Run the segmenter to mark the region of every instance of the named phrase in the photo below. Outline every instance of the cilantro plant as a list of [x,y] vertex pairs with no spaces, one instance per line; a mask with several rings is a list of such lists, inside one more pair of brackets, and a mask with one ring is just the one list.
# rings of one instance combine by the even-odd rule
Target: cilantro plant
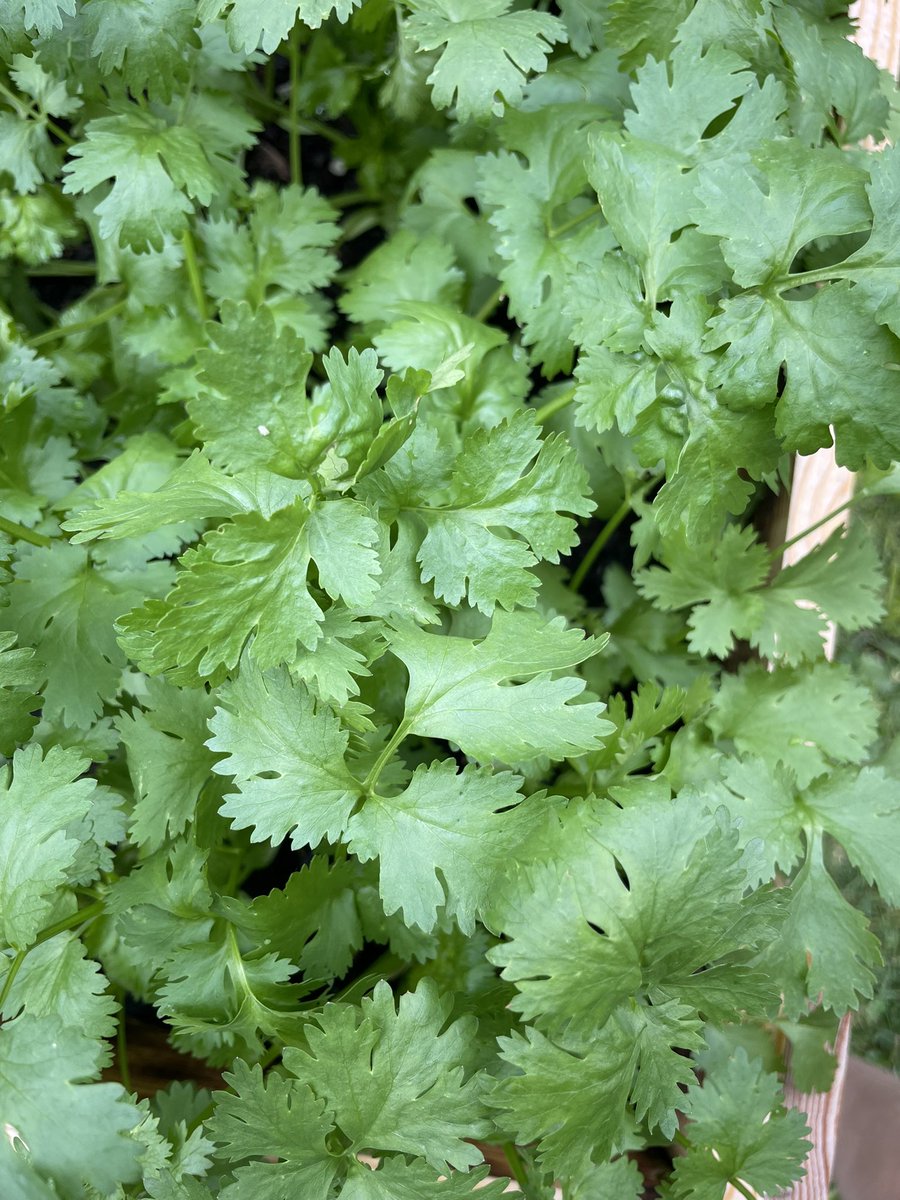
[[[784,1049],[801,1088],[828,1088],[836,1020],[870,995],[880,946],[829,870],[836,854],[900,903],[900,764],[879,673],[824,659],[826,623],[851,632],[878,623],[884,585],[877,551],[857,524],[785,571],[766,513],[789,486],[792,456],[832,444],[866,495],[895,493],[900,452],[900,154],[864,148],[899,132],[894,84],[861,55],[839,0],[277,0],[0,0],[0,1195],[18,1200],[413,1200],[467,1198],[500,1155],[530,1199],[631,1200],[643,1194],[642,1151],[669,1157],[661,1194],[673,1200],[720,1200],[726,1185],[773,1195],[803,1174],[805,1119],[783,1107]],[[191,1084],[192,1059],[155,1095],[131,1079],[128,1012],[222,1075],[215,1094]]]

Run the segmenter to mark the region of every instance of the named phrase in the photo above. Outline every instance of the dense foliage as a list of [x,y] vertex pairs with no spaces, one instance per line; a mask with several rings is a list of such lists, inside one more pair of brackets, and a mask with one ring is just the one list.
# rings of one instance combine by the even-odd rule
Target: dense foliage
[[[804,1117],[784,1110],[778,1075],[788,1045],[800,1087],[827,1089],[836,1019],[871,993],[880,947],[829,869],[836,851],[892,903],[900,902],[900,756],[879,672],[824,660],[826,621],[852,632],[878,622],[885,583],[875,547],[859,523],[788,570],[766,528],[767,501],[789,484],[792,454],[831,444],[871,494],[895,492],[900,444],[900,153],[865,149],[899,127],[894,87],[847,38],[846,5],[822,0],[327,0],[0,0],[0,762],[0,1194],[6,1199],[455,1200],[485,1175],[482,1145],[502,1146],[528,1197],[633,1200],[644,1187],[632,1151],[680,1143],[662,1190],[672,1200],[720,1200],[728,1179],[774,1194],[803,1171]],[[225,1071],[215,1095],[180,1081],[144,1100],[99,1075],[113,1060],[128,1085],[124,1008],[159,1015],[176,1047]]]

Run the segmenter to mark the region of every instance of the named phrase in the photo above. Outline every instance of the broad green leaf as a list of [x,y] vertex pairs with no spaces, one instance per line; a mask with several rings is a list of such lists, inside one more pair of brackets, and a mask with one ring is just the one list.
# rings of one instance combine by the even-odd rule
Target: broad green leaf
[[88,1083],[100,1073],[101,1045],[57,1017],[22,1017],[4,1026],[0,1042],[0,1098],[6,1123],[28,1148],[30,1165],[38,1176],[56,1185],[56,1193],[66,1200],[84,1200],[89,1194],[88,1187],[105,1196],[121,1185],[139,1181],[138,1144],[125,1135],[136,1126],[141,1116],[118,1083]]
[[409,20],[410,30],[420,49],[426,51],[443,48],[429,77],[435,108],[446,108],[455,103],[456,116],[460,121],[502,114],[506,104],[514,106],[520,101],[528,75],[545,71],[553,44],[566,41],[565,27],[558,18],[545,13],[526,11],[509,12],[510,0],[487,0],[486,4],[471,0],[408,0],[414,14]]
[[477,1078],[464,1079],[463,1063],[475,1025],[470,1017],[449,1023],[450,1001],[440,996],[431,981],[423,980],[415,991],[401,995],[397,1009],[389,986],[382,981],[359,1009],[345,1004],[327,1004],[305,1030],[307,1049],[286,1048],[284,1065],[325,1102],[337,1126],[350,1142],[349,1151],[394,1151],[421,1157],[438,1171],[450,1166],[462,1171],[481,1162],[481,1151],[464,1140],[488,1129],[482,1115]]
[[561,617],[545,624],[537,615],[496,612],[488,635],[478,640],[429,634],[408,626],[391,634],[391,650],[404,663],[410,675],[403,723],[407,732],[448,739],[480,762],[498,759],[510,763],[525,762],[544,754],[553,759],[575,755],[597,747],[600,739],[615,728],[600,716],[605,706],[595,702],[569,704],[584,691],[584,682],[573,675],[557,676],[602,649],[603,640],[584,639],[578,630],[567,630]]
[[344,828],[361,789],[344,762],[349,737],[331,711],[316,703],[302,684],[294,684],[284,668],[266,674],[245,660],[237,679],[219,691],[217,709],[209,723],[213,736],[207,743],[211,750],[227,756],[212,767],[218,774],[234,776],[238,791],[227,796],[220,812],[238,828],[251,828],[253,840],[279,842],[291,834],[293,846],[316,845],[325,837],[336,841]]
[[396,796],[371,795],[348,823],[349,849],[361,859],[379,858],[379,887],[386,914],[402,910],[404,921],[430,931],[435,925],[438,909],[444,907],[466,933],[474,933],[476,917],[481,917],[504,870],[526,843],[541,819],[541,801],[522,802],[517,775],[468,766],[459,775],[452,760],[418,768],[405,790]]
[[729,1063],[715,1070],[699,1085],[690,1088],[690,1149],[676,1160],[672,1193],[675,1200],[719,1200],[727,1183],[737,1181],[768,1196],[780,1192],[802,1176],[804,1160],[810,1148],[803,1112],[785,1110],[777,1076],[764,1073],[758,1062],[749,1061],[743,1048],[738,1048]]
[[0,769],[2,806],[0,824],[0,919],[4,942],[18,949],[26,949],[49,922],[80,848],[76,828],[90,812],[96,781],[80,777],[90,764],[77,751],[54,747],[43,756],[39,746],[32,745],[15,753],[12,764]]
[[181,834],[188,822],[193,820],[200,795],[215,759],[203,745],[208,735],[207,720],[213,713],[213,699],[198,690],[180,690],[156,680],[149,680],[146,708],[135,708],[130,715],[120,714],[117,724],[125,751],[136,798],[131,820],[131,833],[136,843],[157,850],[169,837]]

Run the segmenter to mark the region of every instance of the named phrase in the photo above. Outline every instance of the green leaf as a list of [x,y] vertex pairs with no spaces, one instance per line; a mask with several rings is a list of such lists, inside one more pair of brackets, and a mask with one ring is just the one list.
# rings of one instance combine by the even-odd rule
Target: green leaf
[[595,1159],[603,1162],[625,1138],[628,1128],[624,1116],[628,1087],[635,1065],[635,1049],[621,1027],[611,1025],[597,1035],[592,1044],[581,1054],[571,1053],[528,1026],[525,1033],[499,1039],[501,1057],[518,1072],[498,1082],[489,1102],[504,1110],[504,1123],[513,1125],[517,1141],[526,1144],[540,1139],[540,1157],[547,1170],[565,1178],[578,1177],[590,1171]]
[[28,947],[51,918],[80,846],[75,828],[90,813],[96,781],[80,777],[89,764],[77,751],[53,747],[43,757],[39,745],[16,751],[11,765],[1,769],[3,815],[0,827],[0,918],[4,942],[20,950]]
[[820,662],[805,670],[782,668],[769,672],[757,664],[745,666],[737,675],[724,676],[713,712],[706,719],[716,737],[732,739],[739,751],[790,767],[802,789],[827,770],[830,764],[861,763],[876,734],[876,714],[870,694],[853,676],[848,667]]
[[0,754],[11,756],[16,746],[27,741],[37,718],[32,715],[40,707],[40,699],[35,693],[41,682],[41,670],[33,649],[29,647],[15,648],[17,638],[15,633],[0,630]]
[[224,8],[230,7],[226,23],[231,46],[249,52],[260,46],[268,54],[272,54],[289,34],[298,18],[309,27],[316,29],[333,13],[343,23],[363,0],[270,0],[234,0],[228,7],[228,0],[203,0],[201,11],[202,17],[207,20],[219,14]]
[[341,1200],[470,1200],[474,1189],[487,1200],[503,1194],[508,1181],[499,1180],[478,1186],[488,1172],[488,1167],[468,1172],[452,1172],[449,1178],[435,1175],[435,1170],[417,1160],[409,1164],[401,1157],[384,1158],[375,1171],[366,1165],[351,1166],[349,1175],[341,1191]]
[[504,113],[504,104],[515,106],[521,98],[529,74],[544,72],[553,44],[566,41],[565,27],[559,19],[545,13],[518,11],[509,13],[510,0],[491,0],[486,4],[468,0],[408,0],[414,14],[409,20],[409,28],[420,49],[425,51],[443,48],[429,77],[435,108],[446,108],[455,102],[457,118],[462,121]]
[[40,36],[46,36],[63,26],[63,14],[70,16],[76,12],[76,0],[0,0],[0,27],[12,29],[20,25],[29,30],[34,28]]
[[316,1098],[306,1083],[273,1072],[264,1077],[259,1065],[250,1067],[238,1059],[232,1071],[224,1077],[233,1093],[215,1092],[216,1107],[209,1124],[212,1135],[223,1146],[222,1155],[230,1162],[241,1163],[248,1158],[259,1160],[237,1168],[234,1183],[225,1190],[224,1195],[240,1200],[283,1193],[288,1189],[303,1188],[303,1195],[327,1197],[337,1164],[326,1149],[325,1138],[332,1126],[324,1102]]
[[120,71],[133,94],[138,95],[145,89],[168,103],[176,86],[182,87],[189,81],[188,49],[197,49],[202,44],[194,31],[195,7],[189,0],[89,0],[83,11],[84,31],[92,39],[90,51],[97,59],[101,72],[106,75]]
[[6,1123],[28,1149],[29,1163],[37,1176],[53,1183],[64,1200],[87,1200],[88,1187],[105,1196],[121,1185],[139,1181],[138,1144],[125,1136],[140,1120],[140,1112],[128,1101],[121,1085],[110,1083],[84,1083],[99,1074],[100,1045],[65,1023],[59,1017],[22,1017],[4,1026],[0,1042],[0,1098]]
[[323,857],[314,857],[308,866],[292,874],[283,889],[275,889],[264,896],[256,897],[248,908],[228,913],[230,918],[257,941],[298,966],[309,979],[330,979],[343,978],[363,943],[363,931],[357,900],[359,885],[359,869],[346,862],[329,865]]
[[334,1114],[335,1123],[349,1141],[349,1151],[392,1151],[419,1156],[437,1170],[465,1169],[481,1162],[481,1151],[464,1140],[488,1129],[482,1117],[477,1078],[464,1079],[463,1065],[475,1023],[466,1017],[447,1025],[451,1005],[427,979],[414,991],[401,995],[397,1011],[390,988],[382,981],[359,1009],[343,1004],[328,1004],[306,1029],[307,1051],[289,1046],[283,1056],[286,1068],[303,1080]]
[[308,510],[302,500],[273,514],[269,520],[257,514],[241,515],[212,533],[183,556],[175,587],[161,606],[134,611],[119,626],[129,634],[147,629],[150,647],[146,662],[152,673],[180,668],[179,682],[214,675],[221,666],[233,670],[252,635],[251,657],[262,669],[293,659],[298,642],[312,649],[319,639],[322,610],[308,588],[306,578],[310,560]]
[[448,739],[480,762],[498,759],[510,763],[525,762],[543,754],[557,759],[598,747],[600,738],[615,728],[599,716],[605,706],[594,702],[569,704],[584,691],[584,682],[574,676],[555,676],[601,650],[604,643],[566,628],[562,617],[546,624],[536,615],[521,613],[507,614],[497,610],[487,635],[480,640],[433,635],[407,626],[391,635],[391,651],[404,663],[409,673],[404,720],[407,732]]
[[349,738],[337,719],[326,707],[317,705],[302,684],[294,684],[284,668],[266,674],[245,661],[237,679],[220,690],[216,711],[209,723],[213,736],[207,744],[212,751],[228,756],[213,765],[216,773],[234,776],[238,791],[227,796],[221,810],[236,828],[251,828],[253,840],[279,842],[291,834],[293,846],[316,845],[325,837],[336,841],[345,826],[361,789],[344,763]]
[[745,1051],[739,1046],[728,1064],[718,1068],[704,1081],[703,1087],[694,1086],[689,1091],[691,1112],[690,1149],[675,1162],[672,1196],[678,1200],[720,1200],[725,1184],[737,1180],[763,1194],[775,1194],[802,1176],[803,1164],[810,1147],[803,1113],[784,1109],[778,1077],[764,1073],[758,1063],[749,1061]]
[[439,907],[444,907],[466,934],[474,932],[476,917],[481,917],[506,867],[528,841],[541,817],[540,803],[521,803],[520,778],[507,772],[495,773],[468,765],[459,775],[451,760],[418,767],[405,791],[395,796],[372,795],[348,823],[349,850],[363,860],[379,858],[379,887],[386,914],[402,909],[404,921],[428,931],[435,927]]
[[207,720],[213,713],[213,700],[200,691],[182,691],[150,679],[145,709],[135,708],[130,715],[121,714],[117,721],[136,798],[132,816],[131,833],[136,843],[157,850],[168,838],[182,833],[187,823],[193,819],[200,795],[215,759],[204,746],[208,733]]
[[64,166],[64,190],[71,194],[91,193],[111,180],[95,204],[101,236],[138,251],[162,250],[166,237],[178,237],[187,226],[187,214],[194,211],[194,203],[209,205],[219,182],[199,133],[183,125],[169,125],[146,110],[132,108],[118,115],[95,118],[86,125],[85,140],[71,147],[72,160]]
[[306,379],[312,359],[291,329],[283,329],[277,334],[271,310],[263,306],[253,313],[247,304],[224,303],[220,322],[211,327],[209,344],[198,355],[200,389],[187,403],[188,411],[211,462],[232,473],[256,466],[294,477],[303,470],[298,437],[307,414]]
[[33,947],[21,965],[2,1009],[2,1016],[8,1020],[24,1012],[28,1018],[61,1018],[68,1029],[77,1029],[92,1040],[110,1039],[115,1033],[118,1006],[97,963],[87,958],[83,943],[73,934],[67,931]]
[[[566,512],[586,516],[592,511],[583,470],[563,437],[541,439],[538,425],[525,413],[491,430],[475,430],[464,442],[455,464],[443,504],[419,507],[417,514],[428,529],[417,553],[424,582],[433,582],[436,595],[450,604],[458,604],[463,597],[490,616],[497,604],[506,609],[533,604],[538,580],[527,569],[541,559],[559,562],[559,555],[571,549],[576,537],[575,521]],[[501,536],[493,530],[509,530],[518,537]]]
[[872,996],[874,977],[873,969],[881,964],[878,941],[869,929],[864,915],[849,904],[840,893],[823,863],[821,841],[817,835],[809,847],[806,860],[792,886],[792,902],[781,935],[766,957],[769,969],[778,972],[784,991],[784,1008],[788,1018],[795,1018],[807,1011],[810,1001],[815,1001],[839,1014],[858,1007],[860,997]]
[[751,162],[738,166],[732,162],[705,171],[695,192],[699,201],[697,218],[701,231],[721,238],[721,250],[737,284],[747,288],[787,276],[799,251],[815,239],[867,230],[871,219],[864,192],[865,176],[860,168],[835,153],[807,150],[789,141],[769,143],[753,155]]

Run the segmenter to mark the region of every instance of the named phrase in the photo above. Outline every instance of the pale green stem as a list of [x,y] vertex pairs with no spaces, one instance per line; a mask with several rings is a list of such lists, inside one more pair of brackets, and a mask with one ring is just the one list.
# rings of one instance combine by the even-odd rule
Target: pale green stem
[[46,548],[52,544],[52,539],[0,515],[0,531],[17,540],[26,542],[36,546]]
[[26,343],[29,347],[34,348],[73,334],[82,333],[107,322],[119,314],[126,308],[127,300],[122,300],[103,311],[81,321],[55,327],[31,338]]
[[206,321],[209,316],[196,247],[190,228],[185,230],[181,238],[185,256],[185,266],[196,308],[201,321]]
[[575,399],[576,389],[573,387],[546,403],[533,410],[536,418],[538,422],[542,423],[558,412],[566,408]]

